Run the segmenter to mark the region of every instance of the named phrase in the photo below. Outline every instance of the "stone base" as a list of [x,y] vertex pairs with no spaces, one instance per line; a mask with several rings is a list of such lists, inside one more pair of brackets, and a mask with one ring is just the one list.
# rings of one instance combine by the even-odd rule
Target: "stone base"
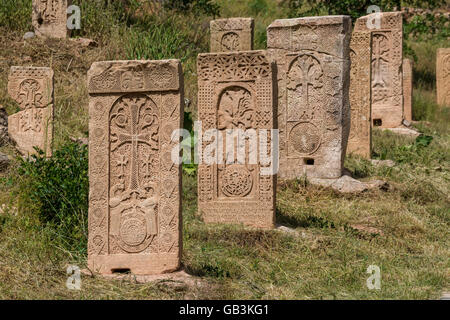
[[404,135],[416,138],[417,137],[421,134],[421,133],[414,129],[405,127],[398,127],[394,128],[386,128],[382,130],[388,130],[392,132],[397,134]]
[[384,190],[388,190],[389,186],[386,182],[379,180],[375,180],[367,182],[362,182],[347,175],[344,175],[338,179],[323,179],[313,178],[308,180],[311,184],[318,185],[326,187],[331,187],[332,189],[341,193],[360,193],[369,190],[377,189]]
[[90,256],[88,260],[88,264],[89,268],[93,273],[106,274],[129,272],[138,275],[151,275],[162,274],[177,271],[180,267],[180,257],[176,254],[161,253],[159,254],[155,253],[153,254],[122,254],[112,255]]
[[128,273],[120,274],[122,273],[108,274],[96,274],[92,273],[89,269],[84,269],[80,271],[84,275],[88,276],[92,276],[96,275],[106,279],[117,280],[129,280],[134,282],[143,284],[145,283],[163,281],[171,281],[175,282],[184,283],[188,285],[195,285],[197,281],[202,280],[187,273],[183,269],[175,272],[162,274],[152,275],[137,275],[132,273]]
[[207,204],[199,205],[199,213],[202,217],[204,222],[208,224],[214,223],[233,224],[243,224],[244,226],[265,229],[273,229],[275,225],[275,214],[273,210],[267,210],[263,203],[259,203],[262,205],[258,208],[256,203],[254,206],[249,206],[245,203],[241,204],[237,203],[232,205],[227,204],[228,208],[220,208],[220,204]]

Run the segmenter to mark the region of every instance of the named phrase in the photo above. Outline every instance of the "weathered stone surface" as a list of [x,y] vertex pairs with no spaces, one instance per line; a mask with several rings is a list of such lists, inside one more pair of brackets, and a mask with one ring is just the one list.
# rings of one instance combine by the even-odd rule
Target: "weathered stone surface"
[[441,105],[450,106],[450,48],[439,48],[437,51],[436,79],[437,85],[437,102]]
[[397,134],[404,135],[416,138],[417,137],[421,134],[420,132],[415,129],[411,128],[403,127],[400,127],[396,128],[386,128],[382,130],[389,130],[389,131]]
[[411,59],[405,58],[403,61],[403,102],[404,106],[403,109],[404,115],[404,119],[408,121],[412,121],[412,109],[413,75],[413,63]]
[[278,87],[278,127],[280,131],[280,164],[279,177],[291,179],[304,175],[323,178],[339,178],[342,173],[350,126],[350,113],[348,95],[350,76],[349,46],[351,34],[351,19],[347,16],[326,16],[277,20],[267,28],[267,37],[270,59],[277,63]]
[[41,37],[66,38],[69,32],[67,25],[67,7],[71,5],[71,0],[32,0],[32,24],[36,35]]
[[119,270],[129,270],[135,274],[156,274],[174,271],[179,268],[182,247],[181,226],[181,167],[171,160],[171,151],[178,144],[177,135],[171,136],[174,130],[182,128],[183,114],[183,87],[181,63],[177,60],[162,60],[160,61],[111,61],[94,63],[88,73],[89,103],[89,174],[90,180],[88,262],[89,268],[95,272],[109,274]]
[[219,19],[210,21],[210,30],[211,34],[210,47],[210,52],[221,52],[244,51],[253,50],[254,18],[229,18],[227,19]]
[[309,179],[310,184],[319,185],[325,187],[330,187],[334,190],[341,193],[360,193],[369,190],[383,190],[385,191],[389,189],[389,185],[385,182],[380,180],[375,180],[367,182],[362,182],[348,175],[344,175],[337,179],[333,179],[313,178]]
[[51,68],[37,67],[15,67],[11,67],[8,79],[8,93],[18,103],[21,110],[8,118],[8,132],[10,137],[16,144],[17,149],[24,155],[35,153],[34,146],[38,147],[44,151],[49,157],[51,154],[51,149],[53,133],[53,72]]
[[[216,130],[219,142],[225,140],[223,155],[216,151],[217,162],[211,163],[201,160],[198,169],[198,179],[199,211],[206,223],[243,223],[244,225],[262,228],[274,228],[275,213],[275,197],[276,175],[266,174],[263,169],[268,169],[269,163],[263,163],[259,154],[254,164],[249,161],[249,149],[245,149],[245,160],[240,163],[236,160],[236,152],[230,162],[225,153],[235,151],[234,140],[225,139],[227,131],[240,129],[246,133],[254,129],[259,147],[271,144],[271,138],[265,130],[275,129],[274,108],[274,86],[273,71],[274,65],[269,62],[264,51],[246,51],[248,52],[230,53],[202,54],[198,55],[198,113],[204,134],[212,129]],[[203,160],[211,143],[203,142],[199,149]],[[262,140],[265,133],[266,141]]]
[[347,149],[347,153],[359,155],[370,160],[371,154],[372,139],[371,128],[371,60],[371,35],[368,33],[354,32],[351,39],[350,48],[351,69],[350,76],[350,97],[351,119],[349,139]]
[[372,90],[371,97],[373,125],[385,128],[394,128],[400,126],[403,120],[402,75],[402,12],[384,12],[379,14],[381,18],[380,28],[369,28],[367,21],[372,21],[376,16],[373,14],[357,19],[354,30],[356,32],[367,32],[371,34],[372,38]]
[[1,106],[0,107],[0,146],[4,145],[5,144],[9,141],[8,132],[8,115],[5,109]]

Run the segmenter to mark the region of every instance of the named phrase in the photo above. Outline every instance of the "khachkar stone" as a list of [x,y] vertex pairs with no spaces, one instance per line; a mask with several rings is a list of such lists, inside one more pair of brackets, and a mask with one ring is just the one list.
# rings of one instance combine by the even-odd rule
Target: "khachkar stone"
[[438,104],[443,105],[450,106],[450,48],[439,48],[437,51],[437,66],[436,70],[437,84],[437,100]]
[[[402,12],[386,12],[384,13],[376,13],[357,19],[354,30],[356,32],[369,32],[372,36],[372,91],[371,96],[373,125],[385,128],[394,128],[402,125],[403,117],[403,98],[402,94],[403,90],[402,79]],[[377,17],[379,14],[380,22],[380,26],[373,22]]]
[[371,106],[370,102],[371,94],[371,35],[368,33],[353,32],[350,44],[350,58],[351,62],[350,81],[350,88],[349,92],[351,115],[349,141],[348,139],[347,153],[354,154],[370,159],[371,155],[371,147],[372,143],[371,134]]
[[211,35],[210,48],[210,52],[223,52],[242,51],[253,50],[254,18],[229,18],[227,19],[219,19],[210,21],[210,31]]
[[280,153],[280,162],[279,177],[291,179],[305,175],[320,178],[339,178],[342,174],[350,126],[350,114],[348,97],[350,64],[349,55],[349,47],[351,32],[351,19],[347,16],[326,16],[276,20],[268,28],[267,33],[269,53],[272,60],[277,63],[278,86],[278,118]]
[[172,135],[173,131],[182,127],[183,113],[183,85],[181,63],[177,60],[162,60],[160,61],[111,61],[94,63],[88,73],[89,107],[89,176],[90,180],[88,262],[90,269],[96,272],[107,274],[119,270],[129,270],[135,274],[156,274],[174,271],[179,268],[181,249],[181,173],[180,166],[171,161],[171,150],[178,144],[177,135]]
[[8,117],[8,133],[10,137],[16,144],[17,149],[24,155],[35,153],[35,147],[37,147],[45,152],[47,156],[51,156],[51,151],[53,131],[53,78],[54,74],[52,68],[38,67],[18,67],[11,67],[8,79],[8,93],[19,105],[20,111]]
[[[199,153],[203,156],[198,167],[198,178],[199,212],[206,223],[235,223],[260,228],[273,228],[275,220],[275,196],[276,174],[269,174],[263,170],[271,166],[276,167],[274,158],[276,147],[270,147],[273,137],[269,130],[276,128],[274,116],[274,65],[269,62],[264,51],[248,51],[236,53],[199,54],[198,59],[198,113],[204,138],[208,131],[216,130],[219,143],[223,142],[223,152],[216,151],[213,155],[218,160],[206,163],[206,150],[212,145],[202,141]],[[232,151],[238,143],[233,139],[227,139],[227,132],[237,132],[238,129],[246,133],[255,132],[255,144],[261,152],[271,156],[269,161],[262,161],[261,154],[251,162],[250,146],[242,154],[246,161],[238,161],[236,156],[238,152]],[[229,152],[235,153],[232,160],[224,156]]]
[[37,36],[41,36],[57,38],[66,38],[69,31],[67,27],[67,8],[70,4],[72,0],[32,0],[32,24]]
[[413,63],[411,59],[404,58],[403,61],[403,88],[404,118],[408,121],[412,121],[412,97],[413,73],[412,71],[413,67]]

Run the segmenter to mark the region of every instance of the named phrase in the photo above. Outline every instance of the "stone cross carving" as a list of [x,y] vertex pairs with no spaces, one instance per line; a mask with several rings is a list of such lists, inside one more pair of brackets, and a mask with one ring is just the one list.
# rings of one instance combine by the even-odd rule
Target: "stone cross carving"
[[439,48],[437,51],[436,77],[437,87],[437,101],[439,105],[446,106],[450,106],[450,48]]
[[90,175],[88,264],[93,271],[106,274],[125,269],[137,274],[157,274],[176,270],[180,266],[181,243],[181,213],[180,194],[181,174],[180,165],[172,163],[171,152],[178,142],[171,140],[172,131],[182,127],[183,111],[182,105],[183,95],[181,64],[178,60],[162,60],[160,61],[114,61],[94,63],[88,73],[88,84],[90,99],[90,118],[89,169]]
[[350,81],[350,93],[349,93],[351,113],[350,130],[349,139],[347,147],[347,153],[358,155],[367,159],[371,159],[371,147],[372,143],[371,132],[371,50],[371,37],[370,33],[353,32],[350,47],[351,66]]
[[[255,150],[249,145],[245,152],[245,160],[238,163],[236,153],[231,162],[225,159],[228,152],[237,149],[238,142],[234,138],[228,140],[226,134],[230,130],[242,130],[243,134],[254,130],[257,146],[265,145],[268,156],[272,157],[270,129],[274,128],[273,66],[267,59],[265,51],[244,51],[244,52],[205,54],[198,55],[198,84],[199,118],[201,122],[203,135],[212,130],[217,133],[217,139],[223,142],[223,155],[216,151],[216,163],[207,163],[204,156],[211,143],[201,142],[200,149],[203,156],[198,168],[198,176],[199,212],[206,223],[228,223],[241,224],[261,228],[273,228],[275,220],[275,195],[276,175],[265,174],[262,169],[271,165],[262,161],[259,155],[254,163],[252,163],[250,153]],[[224,160],[219,162],[221,155]],[[262,139],[266,133],[266,140]]]
[[219,19],[210,21],[210,29],[211,35],[210,52],[227,52],[238,51],[253,50],[254,18],[228,18],[226,19]]
[[10,95],[19,105],[21,111],[10,116],[8,122],[9,124],[8,129],[10,137],[15,141],[18,149],[23,155],[31,154],[35,152],[34,147],[38,147],[45,152],[47,156],[51,156],[51,149],[53,133],[53,72],[51,68],[28,67],[11,67],[8,80],[8,91]]
[[67,7],[71,5],[71,0],[32,0],[32,23],[36,35],[39,36],[57,38],[66,38],[70,30],[67,27]]
[[276,20],[267,28],[268,56],[277,65],[278,97],[278,121],[280,145],[280,161],[279,178],[293,179],[304,175],[320,178],[337,178],[341,176],[349,132],[350,114],[348,99],[349,81],[349,47],[351,27],[350,17],[345,16],[327,16]]
[[402,12],[384,12],[379,14],[381,18],[380,28],[367,28],[367,21],[373,19],[373,14],[359,18],[355,23],[354,32],[364,32],[369,33],[372,37],[372,48],[371,107],[373,125],[385,128],[393,128],[401,126],[404,117],[403,112],[403,104],[402,63],[403,59],[402,54]]

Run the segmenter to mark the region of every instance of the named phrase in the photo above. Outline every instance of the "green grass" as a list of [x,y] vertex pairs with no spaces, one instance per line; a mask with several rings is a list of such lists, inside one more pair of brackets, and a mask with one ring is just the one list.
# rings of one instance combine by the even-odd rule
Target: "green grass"
[[[14,162],[7,172],[0,173],[0,224],[0,299],[335,299],[435,299],[446,289],[450,288],[449,277],[450,171],[450,109],[439,107],[435,100],[435,49],[446,44],[442,41],[427,40],[408,43],[416,54],[413,106],[414,125],[428,137],[417,140],[379,130],[373,132],[373,158],[394,160],[397,164],[393,168],[373,166],[369,161],[348,156],[344,165],[361,181],[380,179],[389,182],[389,191],[374,190],[358,195],[342,195],[330,189],[311,185],[304,179],[281,182],[278,187],[277,222],[296,230],[297,235],[273,231],[260,231],[237,226],[205,225],[197,214],[197,188],[195,175],[183,175],[183,266],[186,271],[201,280],[198,285],[174,286],[166,282],[139,284],[131,279],[114,281],[82,275],[82,291],[70,291],[65,288],[67,264],[86,266],[86,250],[55,239],[67,236],[66,232],[42,219],[43,211],[38,203],[30,200],[29,190],[31,175],[17,175],[19,162]],[[183,60],[186,98],[190,99],[194,120],[197,102],[196,54],[209,51],[208,15],[163,11],[160,16],[153,15],[146,9],[123,8],[118,0],[104,7],[104,1],[73,1],[82,6],[82,29],[72,35],[95,39],[99,45],[93,48],[80,48],[69,41],[32,39],[24,42],[21,36],[31,28],[28,5],[31,1],[0,0],[9,6],[0,6],[0,102],[10,114],[17,111],[17,104],[7,95],[7,72],[12,65],[50,66],[55,72],[55,149],[65,147],[70,137],[87,137],[88,126],[86,74],[93,61],[138,58],[178,58]],[[265,48],[265,29],[274,19],[289,17],[289,9],[269,0],[216,0],[221,6],[221,17],[253,16],[255,20],[255,49]],[[381,290],[368,290],[366,285],[368,265],[378,265],[381,269]],[[381,231],[378,235],[356,229],[356,225]],[[0,146],[1,151],[15,156],[14,147]],[[5,11],[17,18],[5,19]]]

